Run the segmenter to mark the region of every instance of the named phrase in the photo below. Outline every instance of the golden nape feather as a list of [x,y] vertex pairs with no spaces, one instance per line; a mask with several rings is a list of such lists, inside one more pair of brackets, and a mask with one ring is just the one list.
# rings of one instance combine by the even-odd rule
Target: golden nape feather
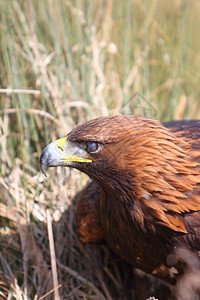
[[93,243],[105,240],[110,247],[123,259],[146,272],[154,274],[167,280],[173,280],[174,274],[169,270],[172,265],[176,270],[176,276],[183,271],[178,259],[171,259],[175,250],[180,247],[188,248],[197,253],[200,249],[200,128],[200,121],[176,121],[163,124],[156,121],[142,117],[120,116],[104,117],[98,118],[78,126],[64,138],[50,144],[45,148],[41,156],[40,162],[43,172],[50,166],[66,166],[75,168],[87,174],[92,180],[89,186],[84,189],[80,197],[77,212],[77,228],[82,242]]

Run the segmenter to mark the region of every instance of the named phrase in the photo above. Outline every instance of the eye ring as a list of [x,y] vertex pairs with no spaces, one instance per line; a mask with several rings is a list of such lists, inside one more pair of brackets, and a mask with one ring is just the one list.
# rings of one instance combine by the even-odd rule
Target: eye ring
[[102,145],[98,142],[90,141],[86,143],[86,151],[91,154],[94,154],[98,152],[102,149]]

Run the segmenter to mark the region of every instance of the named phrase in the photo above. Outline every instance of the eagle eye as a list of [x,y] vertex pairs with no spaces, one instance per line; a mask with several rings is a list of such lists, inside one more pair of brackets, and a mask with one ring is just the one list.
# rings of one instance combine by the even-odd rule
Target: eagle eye
[[94,154],[92,153],[97,153],[101,148],[101,144],[97,142],[90,141],[86,143],[86,151],[89,153]]

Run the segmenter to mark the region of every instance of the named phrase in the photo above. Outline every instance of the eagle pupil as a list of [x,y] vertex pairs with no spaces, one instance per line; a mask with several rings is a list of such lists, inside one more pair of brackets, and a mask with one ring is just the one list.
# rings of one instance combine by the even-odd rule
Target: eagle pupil
[[98,143],[94,142],[88,142],[87,145],[87,152],[92,153],[96,151],[97,151],[98,147],[99,147]]

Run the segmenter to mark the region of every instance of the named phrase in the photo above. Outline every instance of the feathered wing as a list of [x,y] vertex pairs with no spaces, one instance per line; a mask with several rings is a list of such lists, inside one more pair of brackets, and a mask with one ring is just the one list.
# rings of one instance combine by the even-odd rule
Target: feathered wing
[[168,128],[171,132],[174,132],[177,137],[181,138],[187,142],[190,147],[190,155],[196,162],[200,163],[200,120],[186,120],[182,121],[172,121],[165,123],[164,122],[164,126]]
[[[200,169],[200,121],[198,120],[189,120],[187,121],[173,121],[165,123],[164,125],[179,138],[185,141],[187,145],[186,151],[191,160],[197,164],[196,170],[197,174],[195,176],[197,182],[194,188],[190,187],[187,193],[186,192],[187,198],[186,202],[190,212],[184,214],[184,220],[185,226],[190,235],[186,235],[190,242],[194,249],[200,249],[200,183],[199,185]],[[192,174],[190,173],[189,177],[192,179]],[[195,182],[195,180],[192,181]]]
[[[190,156],[195,162],[200,164],[200,120],[190,120],[186,121],[172,121],[165,124],[165,126],[175,133],[177,137],[182,139],[187,142],[188,146],[188,152]],[[200,204],[196,209],[190,202],[190,209],[193,209],[193,212],[184,215],[184,219],[185,225],[189,234],[185,238],[192,247],[193,249],[198,250],[200,249]],[[199,184],[195,189],[194,193],[195,193],[199,204],[200,200],[200,189]],[[198,174],[200,174],[200,169],[198,166]]]

